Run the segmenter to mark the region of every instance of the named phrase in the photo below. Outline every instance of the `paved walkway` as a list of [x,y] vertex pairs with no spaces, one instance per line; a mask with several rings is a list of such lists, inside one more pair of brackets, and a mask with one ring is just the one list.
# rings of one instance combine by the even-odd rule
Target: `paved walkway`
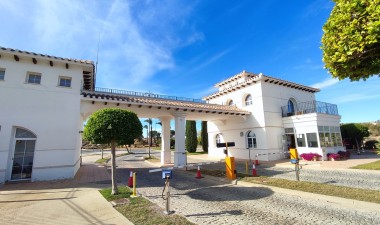
[[15,184],[7,184],[0,187],[0,224],[97,224],[133,224],[112,207],[112,205],[103,198],[98,191],[100,188],[110,187],[110,175],[103,166],[99,166],[93,163],[100,156],[87,156],[83,158],[83,164],[74,179],[48,182],[19,183]]

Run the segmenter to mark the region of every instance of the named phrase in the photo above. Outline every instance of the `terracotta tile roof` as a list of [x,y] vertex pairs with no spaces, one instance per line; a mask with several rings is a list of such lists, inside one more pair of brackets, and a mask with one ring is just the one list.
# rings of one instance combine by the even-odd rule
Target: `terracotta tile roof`
[[128,103],[134,105],[140,105],[153,106],[165,108],[175,108],[192,111],[202,111],[223,114],[221,113],[236,115],[246,115],[251,112],[240,109],[235,106],[222,105],[205,103],[193,102],[182,101],[165,99],[157,98],[136,96],[120,94],[115,94],[98,92],[88,91],[83,91],[81,94],[86,98],[103,99],[116,101]]
[[243,71],[229,78],[218,83],[213,86],[215,87],[219,87],[234,81],[245,76],[245,77],[250,78],[257,76],[259,75],[249,72],[248,72],[244,70]]
[[241,88],[252,85],[260,80],[265,82],[272,83],[278,85],[296,89],[313,93],[321,91],[319,89],[307,86],[276,78],[268,76],[261,74],[261,73],[257,75],[249,72],[244,71],[230,78],[215,85],[215,87],[223,85],[238,79],[239,78],[244,74],[248,75],[249,78],[245,81],[237,84],[233,86],[214,93],[203,98],[205,100],[209,100],[223,95],[234,91]]
[[33,57],[33,56],[42,57],[48,59],[58,60],[66,62],[71,62],[85,64],[94,65],[94,62],[89,60],[85,60],[66,58],[58,57],[45,54],[36,53],[32,52],[15,49],[11,48],[7,48],[0,46],[0,51],[3,51],[14,54],[17,53],[29,55]]

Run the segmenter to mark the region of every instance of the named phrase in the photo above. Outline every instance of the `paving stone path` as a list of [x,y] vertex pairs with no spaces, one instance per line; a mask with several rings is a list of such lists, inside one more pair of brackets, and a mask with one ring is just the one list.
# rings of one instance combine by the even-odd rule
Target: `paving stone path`
[[[223,179],[207,177],[203,179],[195,179],[195,174],[175,169],[171,183],[171,209],[197,224],[380,224],[380,208],[379,204],[368,203],[358,204],[350,200],[341,201],[331,197],[325,198],[313,194],[290,191],[277,191],[270,187],[237,185],[232,184]],[[153,166],[146,163],[136,155],[119,157],[118,162],[119,180],[126,182],[132,167],[137,173],[138,193],[164,208],[165,203],[162,197],[164,182],[161,178],[161,173],[149,173],[146,167]],[[277,175],[288,172],[273,172]]]

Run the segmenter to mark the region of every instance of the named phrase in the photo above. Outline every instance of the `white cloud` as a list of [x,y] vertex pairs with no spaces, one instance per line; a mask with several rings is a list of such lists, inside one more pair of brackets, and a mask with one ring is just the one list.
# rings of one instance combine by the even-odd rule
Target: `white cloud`
[[376,95],[358,94],[348,94],[350,95],[339,96],[341,97],[336,97],[334,100],[335,103],[345,103],[359,101],[365,100],[372,99],[380,98],[380,95]]
[[[0,1],[2,12],[0,16],[0,25],[3,34],[0,38],[0,43],[6,47],[10,47],[63,57],[96,60],[98,41],[100,37],[97,85],[123,89],[144,89],[150,78],[157,72],[175,68],[175,62],[172,55],[173,51],[177,48],[192,44],[203,39],[203,34],[197,31],[187,20],[191,15],[195,3],[189,4],[181,2],[165,1],[124,1],[118,0],[112,1],[68,0],[62,1],[36,0],[34,1],[25,1],[25,4],[20,4],[16,1]],[[12,18],[11,25],[9,25],[9,18]]]
[[328,78],[327,79],[321,82],[313,84],[314,85],[309,85],[312,87],[321,89],[329,87],[334,85],[340,81],[338,79]]

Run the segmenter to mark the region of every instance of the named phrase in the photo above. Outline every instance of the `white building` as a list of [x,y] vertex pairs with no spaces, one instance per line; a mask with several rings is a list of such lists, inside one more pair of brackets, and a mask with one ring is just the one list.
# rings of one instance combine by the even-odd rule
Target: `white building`
[[229,155],[242,159],[253,158],[257,154],[262,154],[258,159],[269,160],[283,158],[288,144],[301,152],[314,152],[322,155],[343,150],[339,128],[340,117],[336,106],[331,104],[316,102],[314,93],[320,90],[266,76],[243,72],[217,84],[219,91],[205,98],[208,103],[192,99],[129,91],[124,91],[95,87],[94,63],[90,61],[63,58],[0,47],[0,121],[0,182],[24,180],[48,180],[74,177],[80,165],[81,132],[83,128],[83,123],[92,113],[101,108],[116,107],[133,111],[141,118],[159,118],[162,123],[162,141],[161,164],[171,163],[170,136],[170,121],[175,120],[175,137],[174,166],[186,165],[185,143],[185,120],[199,120],[208,121],[209,141],[209,155],[213,157],[224,157],[223,148],[216,148],[216,142],[235,142],[235,147],[229,148]]
[[25,179],[42,180],[72,178],[80,167],[80,157],[81,137],[79,131],[83,129],[81,118],[79,113],[81,100],[80,91],[83,88],[89,89],[93,87],[94,62],[61,58],[0,47],[0,172],[0,183],[9,180],[21,180]]
[[215,147],[217,142],[235,142],[235,146],[229,149],[229,155],[242,159],[254,158],[259,154],[258,159],[267,161],[284,158],[284,151],[288,151],[288,147],[297,148],[299,154],[311,152],[321,154],[325,159],[328,152],[336,153],[344,150],[342,143],[340,131],[340,118],[336,105],[315,101],[315,94],[318,89],[263,75],[244,71],[215,85],[218,91],[204,98],[210,103],[231,105],[252,112],[243,119],[229,119],[208,123],[209,141],[209,156],[224,157],[223,149]]

